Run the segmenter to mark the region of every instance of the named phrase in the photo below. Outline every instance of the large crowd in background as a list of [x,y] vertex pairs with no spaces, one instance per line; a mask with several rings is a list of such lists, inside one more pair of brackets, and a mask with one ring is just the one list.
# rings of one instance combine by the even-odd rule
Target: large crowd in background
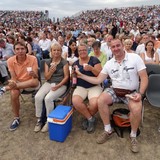
[[[14,48],[19,45],[23,48],[23,43],[27,49],[27,55],[32,55],[37,58],[38,66],[40,69],[44,68],[41,62],[45,59],[49,59],[57,61],[57,64],[62,63],[61,67],[69,65],[70,67],[74,65],[81,66],[80,61],[87,61],[88,58],[92,60],[88,62],[89,66],[84,65],[83,68],[92,73],[90,75],[96,77],[100,72],[108,60],[110,60],[113,56],[111,49],[111,42],[115,39],[119,39],[118,41],[114,41],[115,44],[120,45],[121,49],[130,54],[134,53],[139,55],[141,59],[137,61],[143,60],[144,64],[160,64],[160,5],[155,6],[147,6],[123,8],[92,10],[83,11],[78,15],[70,17],[66,17],[61,20],[57,19],[56,23],[47,17],[46,13],[38,11],[0,11],[0,81],[5,84],[9,78],[7,62],[10,57],[14,56]],[[45,101],[47,109],[47,116],[53,108],[53,105],[49,103],[52,98],[50,91],[50,83],[53,77],[49,74],[53,73],[55,79],[57,78],[58,85],[55,87],[64,89],[59,94],[65,91],[64,85],[69,77],[65,73],[69,74],[69,70],[65,69],[62,71],[59,65],[59,69],[65,76],[64,80],[60,77],[64,83],[61,83],[57,77],[59,75],[54,75],[55,67],[49,60],[45,65],[45,77],[47,82],[46,86],[41,88],[35,97],[36,106],[42,106],[42,102],[45,96]],[[88,121],[84,121],[83,126],[89,134],[94,131],[93,124],[95,120],[92,113],[96,114],[98,108],[94,108],[93,102],[92,100],[93,110],[87,111],[89,116]],[[38,118],[35,128],[35,132],[41,131],[40,121],[41,111],[36,108],[36,115]],[[74,96],[73,101],[75,108],[83,114],[79,107],[81,103],[77,105],[78,101]],[[13,130],[16,129],[19,124],[19,114],[16,120],[17,125],[15,128],[12,123]],[[46,123],[42,130],[44,132],[48,131],[48,124]],[[87,50],[86,60],[80,53],[86,51]],[[85,88],[93,84],[84,82]],[[101,94],[101,89],[97,88],[95,93],[98,94],[97,89]],[[61,52],[61,48],[62,50],[60,57],[56,56],[55,55]],[[37,77],[37,73],[35,72],[32,77]],[[47,87],[49,91],[46,94],[45,92]],[[56,89],[53,87],[52,91],[56,91]],[[72,95],[77,95],[78,91]],[[10,65],[9,70],[13,69]],[[64,60],[60,59],[62,55]],[[66,63],[67,60],[70,63]],[[13,85],[16,85],[15,81]],[[46,98],[46,97],[48,97],[48,102]]]

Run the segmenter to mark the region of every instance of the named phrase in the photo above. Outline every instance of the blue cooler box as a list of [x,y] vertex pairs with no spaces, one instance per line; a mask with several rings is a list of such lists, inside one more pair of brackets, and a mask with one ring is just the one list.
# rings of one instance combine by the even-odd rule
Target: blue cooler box
[[59,105],[54,109],[56,110],[54,110],[49,114],[47,119],[49,127],[49,134],[50,140],[54,140],[60,142],[64,142],[66,138],[71,130],[72,126],[72,115],[73,111],[72,107],[68,106]]

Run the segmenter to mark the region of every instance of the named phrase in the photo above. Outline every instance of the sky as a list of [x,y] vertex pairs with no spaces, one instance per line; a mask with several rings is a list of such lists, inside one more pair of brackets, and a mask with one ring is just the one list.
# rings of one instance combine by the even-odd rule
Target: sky
[[34,10],[43,11],[48,10],[49,12],[49,16],[52,20],[53,17],[57,18],[61,18],[71,16],[82,11],[89,10],[99,9],[110,8],[115,8],[133,6],[152,5],[160,5],[160,0],[0,0],[0,10],[28,10],[26,11]]

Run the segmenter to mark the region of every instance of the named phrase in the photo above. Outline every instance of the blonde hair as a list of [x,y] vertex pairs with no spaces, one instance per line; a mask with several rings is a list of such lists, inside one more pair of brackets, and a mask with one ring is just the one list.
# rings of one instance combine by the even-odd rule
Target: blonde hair
[[51,59],[52,57],[52,49],[56,47],[60,48],[62,54],[62,49],[61,45],[57,42],[56,42],[52,44],[50,48],[50,51],[49,55]]
[[125,39],[123,43],[125,45],[129,43],[131,43],[131,45],[133,45],[133,41],[130,39]]

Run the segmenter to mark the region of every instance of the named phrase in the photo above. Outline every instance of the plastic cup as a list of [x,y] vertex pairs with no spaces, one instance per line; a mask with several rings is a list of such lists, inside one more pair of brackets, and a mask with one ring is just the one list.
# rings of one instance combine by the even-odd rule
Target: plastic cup
[[85,69],[85,66],[89,65],[86,63],[84,63],[83,66]]
[[56,84],[57,83],[51,83],[51,87],[54,87]]
[[27,67],[27,71],[30,72],[32,71],[32,67]]

